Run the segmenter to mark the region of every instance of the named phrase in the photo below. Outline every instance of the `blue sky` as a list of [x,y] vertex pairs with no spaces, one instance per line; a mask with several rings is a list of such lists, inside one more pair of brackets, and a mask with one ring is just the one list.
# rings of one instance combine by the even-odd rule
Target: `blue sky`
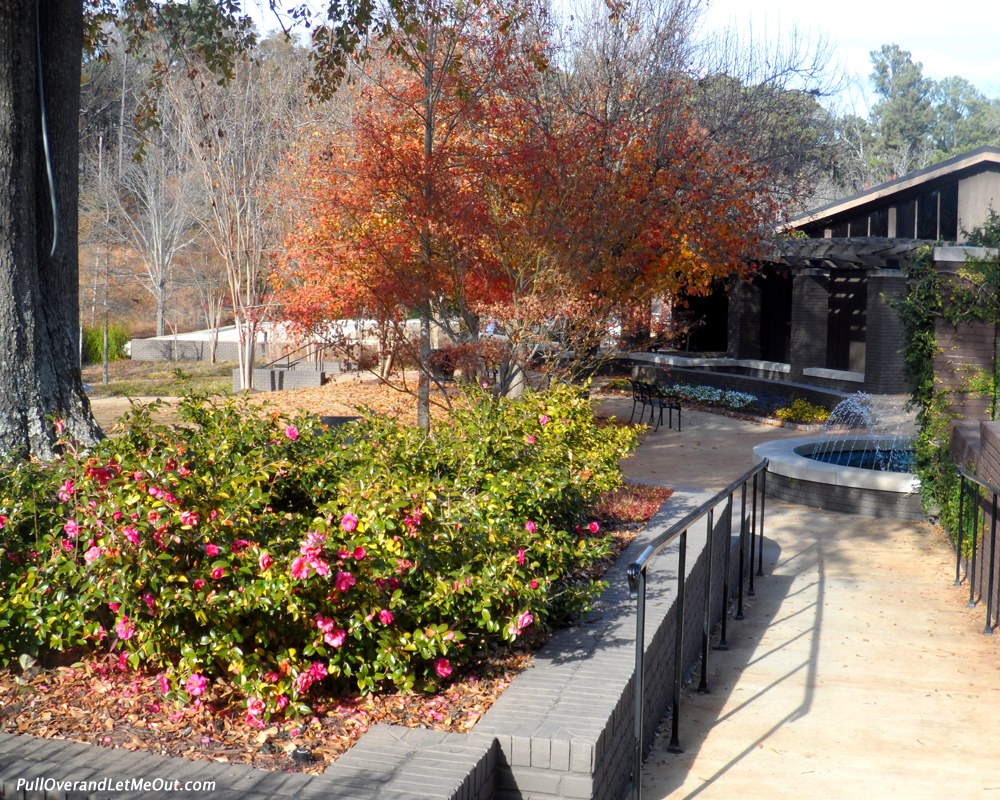
[[752,23],[755,34],[790,28],[794,23],[812,33],[822,32],[829,36],[837,55],[849,71],[863,78],[871,72],[869,52],[892,42],[911,52],[914,60],[924,63],[924,76],[936,79],[957,75],[965,78],[990,97],[1000,96],[1000,0],[962,0],[930,3],[925,0],[838,0],[834,3],[815,0],[709,0],[705,25],[710,28],[733,23],[745,28]]

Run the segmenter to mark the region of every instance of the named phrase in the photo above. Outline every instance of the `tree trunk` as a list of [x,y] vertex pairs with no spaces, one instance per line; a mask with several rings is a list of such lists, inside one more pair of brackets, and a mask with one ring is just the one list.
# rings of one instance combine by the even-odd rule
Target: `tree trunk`
[[79,318],[77,223],[80,82],[82,54],[82,4],[77,0],[40,0],[41,47],[50,159],[57,203],[58,240],[52,254],[54,228],[42,135],[36,36],[36,9],[33,0],[10,0],[0,4],[0,366],[0,454],[7,456],[32,454],[50,458],[56,434],[50,418],[64,419],[69,433],[86,445],[102,436],[83,389],[75,333]]
[[424,313],[420,319],[419,362],[419,368],[417,402],[417,426],[427,431],[430,426],[430,384],[428,375],[430,348],[430,319]]

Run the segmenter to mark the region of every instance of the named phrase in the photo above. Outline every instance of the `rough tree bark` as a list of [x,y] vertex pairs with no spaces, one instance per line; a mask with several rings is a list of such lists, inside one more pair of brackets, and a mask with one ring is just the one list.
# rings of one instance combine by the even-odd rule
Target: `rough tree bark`
[[37,57],[35,0],[6,0],[0,3],[0,456],[51,456],[56,433],[50,419],[64,419],[69,432],[86,445],[102,436],[83,389],[75,337],[79,317],[77,223],[78,161],[78,125],[83,33],[83,8],[79,0],[39,0],[40,44],[50,158],[57,202],[58,237],[55,252],[51,254],[54,230],[42,134]]

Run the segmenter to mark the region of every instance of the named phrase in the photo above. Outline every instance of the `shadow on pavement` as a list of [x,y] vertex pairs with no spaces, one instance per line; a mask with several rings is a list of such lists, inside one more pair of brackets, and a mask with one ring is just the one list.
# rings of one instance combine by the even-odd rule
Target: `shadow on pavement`
[[[744,621],[735,620],[735,600],[727,624],[728,652],[715,650],[721,629],[715,630],[709,655],[708,678],[709,694],[696,693],[701,673],[700,663],[682,692],[680,730],[681,754],[667,753],[670,720],[663,720],[661,733],[643,768],[643,798],[698,797],[751,753],[762,746],[780,728],[808,714],[812,706],[815,689],[823,615],[822,601],[825,579],[821,539],[782,561],[781,547],[775,542],[765,538],[764,561],[765,577],[755,576],[756,596],[744,599]],[[740,714],[768,700],[768,694],[790,680],[804,683],[799,704],[782,710],[784,715],[762,732],[752,731],[752,736],[728,762],[714,768],[712,774],[699,775],[700,787],[683,794],[673,794],[687,782],[696,757],[710,733],[719,726],[741,724],[736,720]],[[807,648],[800,661],[735,706],[730,701],[742,672],[796,645]],[[810,626],[758,653],[758,643],[768,628],[805,615],[809,618]],[[791,591],[793,584],[805,573],[818,574],[818,580],[810,580],[807,586]],[[772,574],[780,561],[781,575]]]

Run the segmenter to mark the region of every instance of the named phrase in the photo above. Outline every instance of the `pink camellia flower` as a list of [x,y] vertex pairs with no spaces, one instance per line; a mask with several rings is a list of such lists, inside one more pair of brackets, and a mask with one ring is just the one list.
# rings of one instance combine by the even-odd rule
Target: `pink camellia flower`
[[55,419],[54,423],[57,434],[61,434],[64,430],[65,426],[65,421],[62,419]]
[[321,614],[317,614],[315,618],[317,627],[321,632],[326,633],[332,631],[335,623],[333,619],[329,618],[324,618]]
[[293,680],[293,688],[300,694],[307,692],[315,680],[312,674],[307,671],[303,671]]
[[268,570],[274,562],[274,558],[265,552],[263,552],[259,557],[258,562],[261,570],[264,571]]
[[169,682],[166,676],[161,674],[159,677],[159,682],[162,693],[165,694],[169,692],[170,688]]
[[286,427],[285,432],[286,437],[291,440],[296,440],[299,436],[299,432],[297,427],[293,425]]
[[162,496],[163,492],[161,489],[155,486],[152,486],[148,489],[148,493],[152,496],[158,498]]
[[187,477],[191,475],[191,470],[182,464],[178,469],[178,474],[182,477]]
[[314,662],[308,669],[309,674],[313,676],[314,680],[318,682],[325,678],[328,674],[326,666],[320,662]]
[[536,526],[534,522],[529,520],[525,525],[525,528],[529,533],[534,534],[536,531]]
[[549,422],[549,418],[548,416],[543,414],[539,418],[539,424],[541,425],[545,425]]
[[533,621],[533,617],[531,613],[525,610],[517,619],[517,624],[519,629],[522,630],[527,627],[531,625]]
[[289,705],[289,699],[284,695],[279,695],[276,700],[276,707],[278,711],[281,711]]
[[181,521],[183,525],[192,526],[197,525],[200,519],[198,514],[193,511],[184,511],[181,515]]
[[527,435],[525,438],[526,443],[529,444],[534,444],[536,441],[536,437],[533,435]]
[[160,515],[156,510],[152,510],[148,512],[147,517],[151,524],[155,524],[160,519]]
[[212,570],[211,577],[216,580],[218,580],[224,577],[225,571],[223,568],[216,568]]
[[379,613],[379,619],[383,625],[388,625],[392,623],[394,619],[394,617],[392,613],[386,609],[382,609]]
[[120,603],[110,603],[108,604],[110,609],[113,613],[117,613],[120,607]]
[[66,552],[71,552],[74,550],[75,546],[71,540],[67,539],[62,539],[61,543],[63,547]]
[[533,589],[537,589],[539,585],[538,581],[533,579],[530,583],[530,588]]
[[347,592],[356,582],[354,577],[351,573],[345,572],[338,572],[336,579],[335,586],[336,590],[340,592]]
[[353,558],[357,560],[361,560],[365,558],[366,552],[364,547],[358,545],[353,552]]
[[344,531],[351,532],[357,529],[358,519],[353,513],[345,513],[341,521],[341,526]]
[[138,546],[139,544],[139,537],[138,532],[133,526],[128,526],[122,530],[125,536],[133,545]]
[[133,637],[135,630],[127,615],[124,615],[116,625],[116,632],[121,640],[127,640]]
[[155,599],[151,593],[145,593],[141,598],[145,603],[148,607],[151,612],[155,612],[156,604]]
[[116,522],[121,520],[123,517],[123,512],[120,510],[115,510],[117,511],[113,512],[112,517]]
[[161,498],[167,503],[172,505],[177,503],[176,498],[172,494],[168,493],[164,493]]
[[242,539],[237,539],[231,546],[231,550],[234,554],[238,554],[243,550],[250,546],[250,541]]
[[219,549],[217,545],[209,543],[206,547],[206,554],[211,557],[218,555]]
[[518,549],[517,561],[519,566],[525,563],[525,549]]
[[589,525],[589,529],[592,534],[598,533],[600,529],[598,522],[592,521]]
[[450,662],[447,658],[440,658],[435,663],[435,671],[440,678],[445,678],[452,674],[452,669]]
[[260,717],[266,709],[264,701],[258,697],[249,697],[247,703],[247,710],[248,716],[255,718]]
[[75,483],[71,480],[66,480],[61,486],[58,492],[58,496],[61,501],[66,502],[75,494]]
[[348,549],[343,548],[339,550],[337,554],[339,559],[345,559],[350,557],[351,553]]
[[78,535],[79,531],[79,526],[76,521],[71,519],[66,522],[63,527],[64,530],[69,537],[74,538]]
[[192,674],[187,680],[185,686],[187,692],[193,696],[198,696],[204,694],[207,686],[207,680],[203,675],[197,674]]
[[193,584],[194,589],[197,591],[201,589],[206,585],[206,581],[202,579],[196,579]]
[[84,557],[87,564],[90,565],[100,557],[103,553],[103,551],[95,546],[89,549],[84,553]]
[[291,567],[291,573],[294,578],[301,580],[307,578],[309,574],[309,564],[306,558],[300,557],[296,557],[293,561]]
[[342,629],[336,629],[324,635],[325,642],[331,646],[340,648],[343,645],[346,638],[346,632]]

